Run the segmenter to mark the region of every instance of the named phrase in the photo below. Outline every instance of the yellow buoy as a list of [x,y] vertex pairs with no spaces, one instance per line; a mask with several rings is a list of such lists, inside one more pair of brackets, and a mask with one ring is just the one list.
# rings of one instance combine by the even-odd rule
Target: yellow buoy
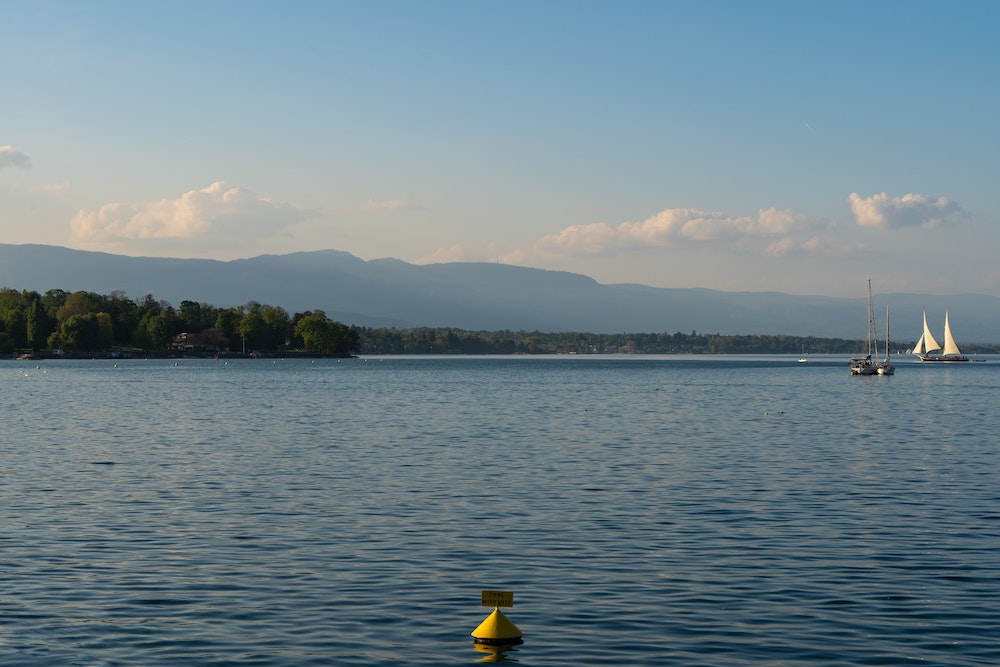
[[521,630],[500,611],[499,607],[495,607],[493,612],[471,633],[476,643],[492,645],[514,645],[523,643]]

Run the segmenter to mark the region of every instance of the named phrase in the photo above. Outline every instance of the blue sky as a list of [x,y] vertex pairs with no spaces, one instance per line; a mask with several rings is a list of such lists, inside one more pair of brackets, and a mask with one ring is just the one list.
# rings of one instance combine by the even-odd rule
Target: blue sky
[[160,2],[0,2],[5,22],[0,52],[0,242],[49,244],[132,255],[226,259],[332,248],[368,259],[394,257],[412,262],[487,261],[580,272],[603,282],[863,297],[868,276],[877,292],[1000,293],[1000,167],[999,4],[991,2],[588,2],[584,1]]

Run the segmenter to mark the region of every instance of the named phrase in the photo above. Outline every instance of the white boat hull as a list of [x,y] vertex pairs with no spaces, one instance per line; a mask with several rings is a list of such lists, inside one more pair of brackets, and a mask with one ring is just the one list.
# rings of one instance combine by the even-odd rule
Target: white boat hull
[[852,359],[850,365],[851,375],[874,375],[878,373],[878,367],[869,359]]

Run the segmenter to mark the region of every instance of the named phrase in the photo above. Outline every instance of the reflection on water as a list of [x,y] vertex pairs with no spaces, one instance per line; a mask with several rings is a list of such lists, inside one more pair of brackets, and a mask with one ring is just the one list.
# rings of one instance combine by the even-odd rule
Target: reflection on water
[[[0,497],[3,509],[0,663],[16,665],[349,665],[466,663],[483,659],[554,665],[729,665],[998,664],[994,612],[1000,605],[1000,534],[997,399],[1000,361],[939,369],[900,360],[894,377],[850,377],[845,359],[698,357],[558,358],[392,358],[351,361],[158,361],[1,363],[5,437],[0,442]],[[516,621],[527,642],[514,650],[483,653],[468,635],[481,620],[481,589],[515,590]]]
[[477,652],[488,654],[480,658],[476,662],[511,663],[519,661],[514,655],[517,651],[517,647],[513,645],[496,646],[474,643],[473,646]]

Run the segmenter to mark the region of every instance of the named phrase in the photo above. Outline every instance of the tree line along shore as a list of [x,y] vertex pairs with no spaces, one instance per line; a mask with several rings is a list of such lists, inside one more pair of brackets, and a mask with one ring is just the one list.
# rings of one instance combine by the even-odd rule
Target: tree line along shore
[[[82,291],[50,290],[44,293],[1,288],[0,293],[0,354],[12,357],[245,356],[329,356],[419,354],[854,354],[864,346],[859,340],[781,335],[738,335],[699,333],[633,333],[605,334],[572,332],[480,331],[427,327],[404,329],[349,326],[336,321],[320,309],[291,314],[282,308],[252,301],[243,306],[222,308],[186,299],[178,307],[149,295],[134,300],[117,291],[106,295]],[[972,353],[997,353],[1000,346],[967,346]],[[889,343],[892,349],[906,350],[914,343]]]

